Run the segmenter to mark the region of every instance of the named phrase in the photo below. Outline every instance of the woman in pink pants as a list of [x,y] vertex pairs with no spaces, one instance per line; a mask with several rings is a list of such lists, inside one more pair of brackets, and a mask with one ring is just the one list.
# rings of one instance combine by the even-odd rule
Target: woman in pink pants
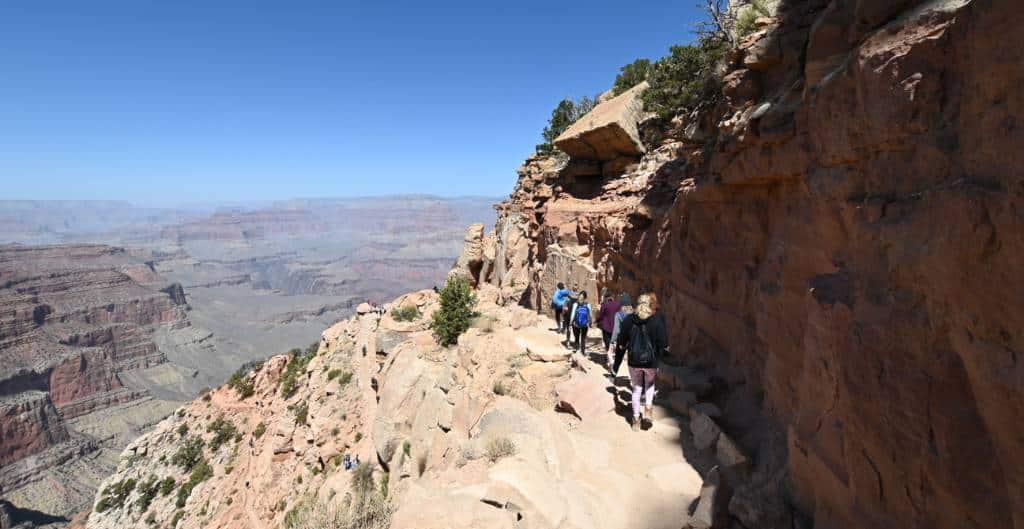
[[635,312],[623,319],[618,339],[618,346],[626,351],[632,389],[633,430],[638,431],[644,423],[649,427],[652,419],[653,411],[653,402],[658,365],[668,346],[667,331],[663,315],[657,313],[658,306],[656,296],[652,293],[639,296]]

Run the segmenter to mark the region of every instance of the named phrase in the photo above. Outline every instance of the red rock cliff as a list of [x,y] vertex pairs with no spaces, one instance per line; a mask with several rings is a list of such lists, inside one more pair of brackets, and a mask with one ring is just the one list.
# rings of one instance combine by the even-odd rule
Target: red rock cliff
[[1024,438],[1019,418],[1024,417],[1024,306],[1018,256],[1024,254],[1024,149],[1024,30],[1024,8],[1011,0],[782,1],[775,19],[759,21],[760,30],[743,40],[728,67],[720,105],[680,124],[680,133],[654,146],[622,177],[579,176],[563,161],[536,157],[526,161],[512,197],[501,205],[496,234],[477,237],[480,249],[469,269],[477,280],[501,286],[504,299],[545,309],[555,281],[573,279],[593,293],[599,288],[657,291],[671,325],[675,361],[706,366],[716,372],[714,395],[724,412],[721,425],[757,456],[755,478],[737,488],[729,513],[748,527],[776,527],[811,519],[816,528],[899,527],[1024,527]]

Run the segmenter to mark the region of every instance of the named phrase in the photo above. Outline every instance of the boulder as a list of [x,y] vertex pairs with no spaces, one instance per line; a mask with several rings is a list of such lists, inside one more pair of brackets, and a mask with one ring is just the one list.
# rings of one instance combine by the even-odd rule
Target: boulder
[[584,421],[598,417],[614,410],[614,402],[607,390],[607,383],[603,377],[573,373],[570,379],[559,384],[555,388],[559,409],[572,413]]
[[599,104],[592,110],[574,123],[554,141],[555,145],[574,159],[608,161],[621,157],[638,157],[646,152],[638,131],[638,124],[644,115],[640,96],[649,85],[645,82],[617,96]]
[[735,442],[724,433],[720,433],[716,445],[716,458],[723,468],[730,468],[743,467],[747,465],[749,461]]
[[711,418],[719,418],[722,414],[719,408],[715,404],[708,402],[702,402],[692,406],[690,413],[691,415],[695,413],[701,413]]
[[374,309],[368,302],[363,302],[358,305],[356,309],[356,313],[360,315],[364,315],[369,313]]
[[708,416],[698,412],[691,415],[690,428],[694,438],[694,446],[700,450],[704,450],[715,445],[721,432],[717,424]]
[[516,343],[520,348],[524,349],[529,358],[534,361],[553,362],[565,361],[571,356],[571,352],[560,345],[557,341],[557,336],[549,331],[545,331],[541,329],[531,328],[527,329],[522,329],[516,339]]
[[688,415],[691,408],[695,405],[697,401],[696,397],[693,393],[685,391],[673,391],[668,396],[666,402],[666,406],[677,413],[685,415]]
[[466,278],[474,285],[478,284],[480,277],[480,272],[483,266],[484,250],[484,237],[485,233],[483,224],[477,223],[469,227],[464,238],[464,246],[450,275],[459,275]]
[[728,523],[728,505],[730,499],[727,488],[724,484],[719,470],[716,466],[708,474],[701,488],[700,496],[695,510],[692,514],[687,527],[691,529],[718,529],[726,527]]

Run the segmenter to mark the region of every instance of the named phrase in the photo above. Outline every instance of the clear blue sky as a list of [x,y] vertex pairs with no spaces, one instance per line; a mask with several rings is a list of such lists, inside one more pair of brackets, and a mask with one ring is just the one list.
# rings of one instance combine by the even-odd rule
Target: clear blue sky
[[635,58],[662,56],[670,44],[690,42],[697,0],[612,2],[576,1],[461,1],[343,2],[172,0],[11,1],[0,2],[0,199],[118,199],[157,204],[226,200],[252,200],[422,192],[444,195],[505,195],[514,185],[516,167],[537,142],[551,110],[562,97],[594,94],[609,87],[619,67]]

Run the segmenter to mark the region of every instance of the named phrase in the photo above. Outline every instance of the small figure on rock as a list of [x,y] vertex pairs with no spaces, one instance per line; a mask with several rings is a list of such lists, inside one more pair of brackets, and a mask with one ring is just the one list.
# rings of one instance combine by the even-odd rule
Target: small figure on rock
[[626,350],[632,389],[633,430],[638,431],[644,423],[649,427],[653,417],[653,400],[655,393],[655,383],[660,359],[667,349],[668,339],[664,316],[657,312],[658,307],[657,298],[652,292],[639,297],[635,313],[625,318],[622,322],[617,344]]

